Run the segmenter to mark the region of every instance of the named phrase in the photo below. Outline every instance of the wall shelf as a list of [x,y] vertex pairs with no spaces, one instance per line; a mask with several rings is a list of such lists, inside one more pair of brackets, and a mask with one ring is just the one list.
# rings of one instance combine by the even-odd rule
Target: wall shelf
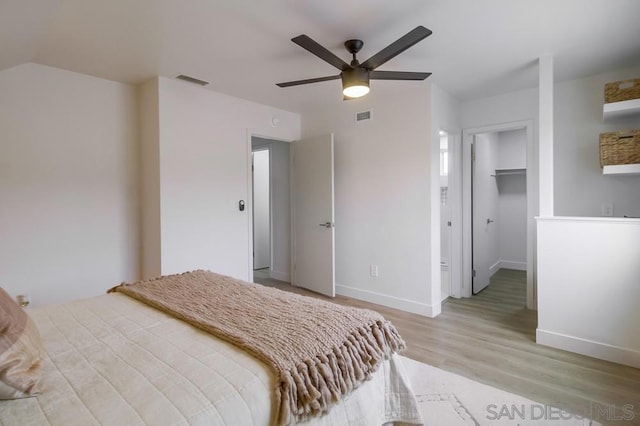
[[610,165],[604,166],[602,171],[603,175],[640,175],[640,164],[627,164],[625,165]]
[[500,169],[495,169],[495,174],[491,175],[496,177],[500,176],[515,175],[519,175],[526,174],[526,168],[502,168]]
[[603,121],[636,115],[640,115],[640,99],[633,99],[631,100],[623,101],[611,103],[607,103],[603,105]]

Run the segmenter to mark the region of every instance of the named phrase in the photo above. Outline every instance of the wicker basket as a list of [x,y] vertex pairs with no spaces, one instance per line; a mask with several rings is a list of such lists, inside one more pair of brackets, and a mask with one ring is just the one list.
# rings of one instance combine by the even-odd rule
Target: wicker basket
[[611,103],[636,99],[640,99],[640,79],[630,79],[632,80],[627,80],[609,83],[605,84],[605,103]]
[[640,129],[635,130],[630,130],[606,133],[600,134],[600,162],[601,166],[609,165],[640,164]]

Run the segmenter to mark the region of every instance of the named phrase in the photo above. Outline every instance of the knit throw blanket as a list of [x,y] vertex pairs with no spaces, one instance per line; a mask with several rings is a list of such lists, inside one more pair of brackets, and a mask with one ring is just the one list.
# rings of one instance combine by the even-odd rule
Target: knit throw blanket
[[379,314],[369,310],[346,307],[317,299],[254,284],[206,271],[199,270],[176,275],[165,276],[132,284],[123,284],[110,290],[126,294],[202,329],[247,351],[273,369],[277,380],[275,392],[275,422],[279,425],[288,425],[326,413],[333,404],[337,403],[371,376],[383,361],[390,358],[391,354],[406,347],[394,326]]

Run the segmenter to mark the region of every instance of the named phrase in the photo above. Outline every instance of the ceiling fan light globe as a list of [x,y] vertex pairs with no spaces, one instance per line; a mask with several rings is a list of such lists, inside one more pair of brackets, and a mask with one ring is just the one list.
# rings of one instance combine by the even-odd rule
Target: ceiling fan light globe
[[343,95],[350,98],[356,98],[361,97],[369,93],[370,89],[368,86],[364,85],[354,85],[349,87],[345,87],[343,90]]

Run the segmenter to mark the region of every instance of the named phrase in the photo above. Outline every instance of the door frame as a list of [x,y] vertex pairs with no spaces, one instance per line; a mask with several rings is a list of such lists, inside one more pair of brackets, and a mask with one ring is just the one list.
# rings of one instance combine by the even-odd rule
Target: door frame
[[526,271],[527,293],[527,309],[537,309],[537,293],[535,217],[538,213],[539,202],[538,197],[538,166],[537,143],[533,134],[533,120],[523,120],[464,129],[462,139],[462,167],[456,172],[461,174],[462,188],[462,239],[456,241],[461,242],[462,250],[462,259],[460,271],[462,280],[452,283],[452,288],[456,287],[462,297],[471,297],[472,291],[472,242],[472,190],[471,181],[472,166],[471,147],[476,134],[497,132],[524,129],[526,133],[526,160],[527,180],[526,184],[527,196],[527,231],[526,254],[527,266]]

